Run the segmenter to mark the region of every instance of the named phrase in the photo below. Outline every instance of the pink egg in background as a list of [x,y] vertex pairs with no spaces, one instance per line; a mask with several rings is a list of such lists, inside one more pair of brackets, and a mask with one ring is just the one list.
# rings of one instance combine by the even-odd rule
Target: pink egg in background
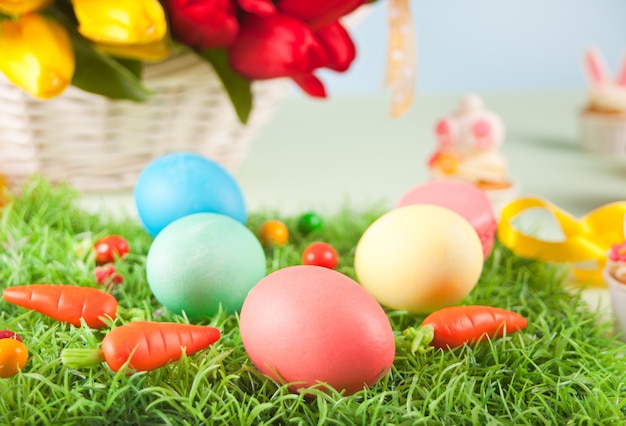
[[491,202],[485,192],[471,184],[456,180],[438,180],[428,182],[413,188],[404,194],[397,203],[397,207],[418,204],[429,204],[447,208],[457,213],[467,220],[477,232],[483,247],[484,258],[488,257],[494,244],[497,227],[497,223]]

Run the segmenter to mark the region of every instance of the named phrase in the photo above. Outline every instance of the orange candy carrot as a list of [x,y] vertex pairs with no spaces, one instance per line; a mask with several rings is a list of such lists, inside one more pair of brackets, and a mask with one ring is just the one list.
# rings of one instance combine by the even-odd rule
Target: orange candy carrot
[[214,327],[166,322],[136,321],[115,328],[106,335],[102,342],[102,350],[82,349],[63,349],[62,354],[63,362],[69,366],[78,368],[83,367],[89,367],[100,362],[105,361],[112,370],[118,372],[128,361],[128,368],[135,371],[148,371],[156,369],[181,358],[183,354],[191,355],[201,350],[205,349],[221,337],[220,331]]
[[220,338],[220,331],[213,327],[174,323],[165,323],[143,321],[135,322],[115,328],[104,337],[102,344],[102,350],[106,362],[113,371],[117,371],[130,359],[129,368],[138,371],[149,371],[165,365],[170,362],[180,359],[183,353],[190,355],[206,348]]
[[473,344],[488,338],[501,337],[505,332],[512,333],[523,329],[527,326],[528,320],[515,312],[489,306],[471,305],[469,306],[453,306],[436,311],[425,318],[421,326],[432,326],[434,330],[434,336],[430,344],[435,347],[444,349],[457,347],[466,344]]
[[60,321],[69,323],[77,327],[81,327],[81,318],[90,328],[102,328],[107,327],[102,318],[115,318],[118,304],[116,299],[112,295],[97,289],[72,285],[42,284],[31,284],[33,285],[15,286],[7,288],[3,291],[3,297],[7,302],[30,309]]

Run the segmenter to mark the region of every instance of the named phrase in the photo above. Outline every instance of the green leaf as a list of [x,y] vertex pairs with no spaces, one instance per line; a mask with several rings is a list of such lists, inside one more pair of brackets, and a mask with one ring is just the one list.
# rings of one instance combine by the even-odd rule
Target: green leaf
[[50,13],[58,18],[62,15],[65,26],[69,28],[76,28],[78,24],[77,18],[76,18],[73,6],[71,0],[56,0],[50,7],[48,10]]
[[116,60],[95,50],[91,45],[79,36],[73,34],[72,39],[76,57],[76,70],[72,81],[73,85],[85,91],[105,96],[114,99],[124,99],[136,101],[145,101],[152,95],[151,91],[143,85],[140,78],[141,70],[141,64],[136,61],[123,60],[123,63]]
[[139,79],[141,79],[143,71],[143,62],[136,60],[129,59],[125,58],[114,58],[119,64],[123,66]]
[[253,103],[251,87],[251,81],[234,72],[230,67],[228,63],[227,51],[224,49],[212,49],[198,52],[200,56],[209,62],[213,67],[221,81],[229,97],[237,115],[241,123],[246,124],[249,118]]

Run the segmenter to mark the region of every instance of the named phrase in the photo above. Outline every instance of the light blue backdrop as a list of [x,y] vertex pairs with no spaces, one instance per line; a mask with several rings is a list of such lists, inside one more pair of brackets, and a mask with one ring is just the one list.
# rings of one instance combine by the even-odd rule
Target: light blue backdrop
[[[451,93],[472,91],[485,92],[554,90],[583,90],[587,85],[582,63],[583,53],[588,46],[595,46],[603,54],[614,75],[626,52],[626,0],[410,0],[417,37],[418,63],[418,77],[417,90],[421,93]],[[358,48],[358,55],[350,70],[343,74],[328,72],[319,73],[325,83],[330,96],[383,93],[383,84],[387,43],[387,13],[385,0],[380,0],[360,24],[351,32]]]

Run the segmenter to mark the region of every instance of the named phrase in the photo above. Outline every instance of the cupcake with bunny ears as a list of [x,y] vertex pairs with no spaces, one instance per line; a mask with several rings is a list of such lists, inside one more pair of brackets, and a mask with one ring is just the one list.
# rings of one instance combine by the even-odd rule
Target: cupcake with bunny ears
[[518,185],[509,177],[507,160],[500,149],[504,140],[505,128],[501,118],[493,112],[485,108],[481,97],[475,94],[467,94],[461,98],[457,110],[445,116],[438,121],[434,131],[437,144],[437,148],[428,161],[428,166],[431,178],[435,180],[448,179],[464,181],[474,185],[485,192],[496,211],[505,203],[515,196],[518,191]]
[[590,83],[587,104],[580,114],[580,128],[582,145],[586,150],[610,154],[626,154],[626,60],[615,78],[610,77],[602,57],[597,51],[591,49],[586,52],[585,59],[585,66]]

